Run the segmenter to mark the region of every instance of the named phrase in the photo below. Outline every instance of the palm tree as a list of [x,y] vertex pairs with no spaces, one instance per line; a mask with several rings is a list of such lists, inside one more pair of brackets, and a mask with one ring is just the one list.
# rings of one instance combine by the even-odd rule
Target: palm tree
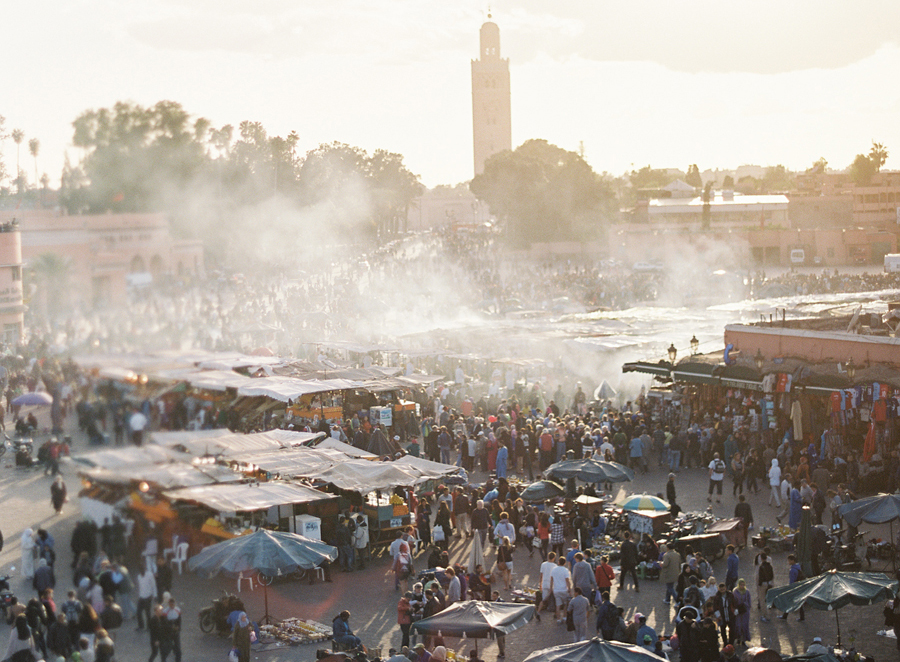
[[46,203],[46,193],[50,179],[46,172],[40,177],[41,191],[41,207],[44,207]]
[[[0,114],[0,145],[6,138],[10,137],[5,133],[5,117]],[[5,179],[6,175],[5,167],[1,158],[0,160],[0,182]]]
[[38,183],[38,170],[37,157],[39,152],[40,144],[39,140],[37,138],[33,138],[28,141],[29,152],[32,156],[34,160],[35,172],[35,188]]
[[11,132],[11,136],[17,147],[17,171],[16,175],[17,189],[17,193],[21,194],[22,181],[21,181],[20,158],[20,146],[24,138],[24,131],[20,129],[15,129]]

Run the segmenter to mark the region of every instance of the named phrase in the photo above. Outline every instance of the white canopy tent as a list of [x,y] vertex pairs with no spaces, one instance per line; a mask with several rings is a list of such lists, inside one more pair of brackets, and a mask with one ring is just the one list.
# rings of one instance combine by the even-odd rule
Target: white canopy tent
[[114,469],[99,467],[82,469],[78,473],[94,482],[122,485],[143,482],[166,489],[230,482],[237,482],[244,479],[243,475],[221,465],[208,465],[196,466],[190,463],[170,462],[170,463],[149,465],[143,464],[131,464],[119,466]]
[[234,433],[226,429],[205,431],[189,431],[169,433],[152,433],[151,440],[155,443],[172,448],[183,448],[186,452],[195,457],[211,455],[216,456],[222,455],[231,459],[241,459],[241,455],[247,453],[273,451],[300,446],[311,442],[325,433],[311,433],[278,429],[265,432],[248,434]]
[[278,481],[255,484],[225,484],[191,487],[166,491],[162,494],[171,501],[189,501],[199,503],[219,512],[256,511],[283,505],[313,502],[337,497],[299,484]]
[[91,467],[112,470],[131,465],[140,465],[147,466],[170,462],[174,460],[190,460],[184,454],[172,449],[150,444],[139,447],[134,446],[99,450],[75,454],[70,457],[73,462]]
[[253,453],[243,453],[234,460],[252,465],[270,474],[277,474],[284,478],[288,478],[305,475],[311,471],[323,470],[350,460],[348,456],[338,451],[326,449],[315,449],[303,447],[299,448]]
[[355,389],[364,387],[358,382],[340,379],[318,380],[311,380],[307,381],[289,377],[272,376],[274,377],[252,379],[238,389],[238,394],[245,397],[260,396],[268,397],[283,402],[293,401],[305,395],[335,391]]
[[330,449],[338,451],[352,457],[362,459],[377,460],[379,456],[340,441],[328,436],[318,442],[315,446],[316,449]]

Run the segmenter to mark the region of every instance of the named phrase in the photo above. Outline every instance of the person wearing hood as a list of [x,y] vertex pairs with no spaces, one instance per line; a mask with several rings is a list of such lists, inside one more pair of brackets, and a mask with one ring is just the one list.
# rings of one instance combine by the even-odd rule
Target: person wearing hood
[[335,617],[332,624],[333,630],[333,641],[350,648],[358,648],[361,644],[361,640],[353,634],[349,625],[350,611],[344,610]]
[[799,486],[796,482],[791,489],[790,494],[789,525],[790,528],[795,530],[799,528],[802,516],[803,502]]
[[504,537],[508,537],[511,544],[515,546],[516,536],[515,527],[510,523],[508,513],[504,511],[500,516],[500,520],[494,530],[495,540],[502,541]]
[[55,578],[52,567],[48,565],[47,560],[42,557],[38,563],[38,567],[34,572],[32,583],[34,589],[39,596],[48,588],[55,588]]
[[22,573],[24,578],[29,579],[33,578],[35,570],[34,563],[34,557],[36,544],[34,538],[34,533],[31,528],[27,528],[23,533],[21,537]]
[[770,468],[768,472],[768,480],[770,487],[770,495],[768,505],[772,506],[774,501],[774,505],[779,508],[781,508],[782,504],[780,496],[781,470],[777,459],[772,459]]
[[238,650],[238,662],[250,662],[251,624],[247,613],[242,611],[239,615],[232,634],[234,648]]

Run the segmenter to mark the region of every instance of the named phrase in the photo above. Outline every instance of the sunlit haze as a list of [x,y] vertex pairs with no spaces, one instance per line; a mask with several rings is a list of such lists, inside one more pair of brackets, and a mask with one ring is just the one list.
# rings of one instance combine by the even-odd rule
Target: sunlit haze
[[[150,0],[142,3],[84,0],[62,3],[6,3],[0,53],[4,64],[0,110],[7,127],[42,141],[38,166],[57,185],[66,149],[75,162],[80,155],[71,145],[71,123],[80,112],[128,99],[146,105],[169,98],[217,126],[260,120],[272,135],[300,134],[300,153],[324,142],[341,141],[370,150],[384,148],[404,155],[407,165],[429,186],[472,178],[470,59],[478,57],[478,27],[486,19],[487,3],[396,0],[345,0],[327,3]],[[574,151],[582,146],[593,169],[619,174],[632,166],[726,168],[750,164],[804,168],[822,156],[835,168],[844,168],[875,139],[894,153],[900,150],[900,90],[895,83],[900,72],[900,4],[883,0],[856,5],[834,2],[670,2],[614,3],[499,0],[490,8],[501,31],[502,55],[511,59],[513,146],[537,137]],[[1,148],[10,173],[15,171],[16,146],[8,139]],[[23,145],[22,168],[32,180],[35,166]]]

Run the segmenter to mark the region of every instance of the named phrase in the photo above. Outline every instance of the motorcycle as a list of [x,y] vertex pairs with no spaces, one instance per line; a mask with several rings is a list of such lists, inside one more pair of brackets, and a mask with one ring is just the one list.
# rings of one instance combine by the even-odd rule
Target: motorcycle
[[224,591],[224,596],[213,600],[211,605],[204,608],[199,612],[199,624],[201,631],[207,634],[212,632],[215,629],[220,636],[226,636],[231,630],[227,622],[228,616],[234,611],[245,611],[243,602],[235,595]]
[[4,434],[4,439],[2,444],[0,444],[0,458],[4,457],[7,451],[12,451],[15,457],[15,462],[17,467],[22,466],[29,467],[34,464],[33,453],[33,442],[31,438],[19,438],[11,439],[8,435]]
[[861,570],[863,560],[859,558],[856,551],[856,540],[862,536],[862,534],[858,534],[850,539],[846,545],[842,543],[841,536],[837,535],[830,535],[828,538],[829,543],[822,555],[821,567],[823,571],[834,569],[845,571],[857,571]]
[[256,581],[261,585],[270,586],[274,582],[276,578],[280,578],[292,581],[299,581],[303,579],[307,576],[307,571],[300,568],[290,573],[274,575],[268,575],[260,571],[256,575]]
[[12,575],[6,575],[4,576],[0,576],[0,611],[2,611],[5,619],[8,619],[8,611],[12,604],[15,597],[11,590],[9,581]]

